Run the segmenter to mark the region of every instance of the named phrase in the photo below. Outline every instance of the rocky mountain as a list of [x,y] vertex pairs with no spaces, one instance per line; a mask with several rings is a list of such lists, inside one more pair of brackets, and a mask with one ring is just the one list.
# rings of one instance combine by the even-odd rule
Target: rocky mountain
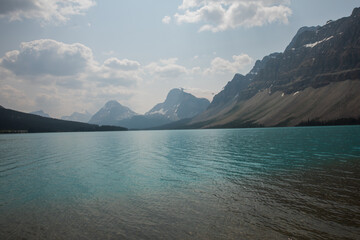
[[356,8],[350,16],[334,21],[329,21],[323,26],[301,28],[292,40],[284,52],[271,54],[256,62],[252,70],[245,76],[236,74],[220,93],[216,95],[207,110],[187,123],[187,127],[192,126],[209,128],[214,127],[270,126],[293,126],[309,122],[326,122],[344,119],[359,119],[360,113],[360,8]]
[[72,113],[70,116],[64,116],[60,118],[63,120],[74,121],[79,122],[88,123],[92,116],[89,112],[86,111],[85,113],[81,113],[77,112]]
[[111,125],[118,126],[118,122],[123,119],[131,118],[133,116],[138,115],[129,108],[122,105],[113,99],[112,101],[107,102],[98,112],[93,115],[89,121],[89,123],[93,124],[104,125]]
[[207,99],[202,98],[198,98],[180,88],[170,90],[164,102],[156,105],[149,111],[143,115],[137,115],[130,118],[119,121],[117,125],[126,127],[130,129],[146,129],[170,123],[179,120],[193,117],[197,115],[206,110],[210,103]]
[[44,117],[50,118],[50,115],[46,113],[42,110],[40,110],[38,111],[30,112],[30,114],[32,114]]
[[175,88],[170,91],[167,96],[164,102],[158,104],[145,114],[146,116],[155,115],[161,115],[168,119],[172,121],[176,121],[181,119],[194,117],[196,115],[204,111],[208,107],[210,103],[207,99],[203,98],[197,98],[191,94],[184,92],[184,89],[180,88]]
[[33,114],[25,113],[9,109],[0,108],[0,133],[14,133],[37,132],[66,132],[89,131],[121,131],[126,129],[121,127],[105,126],[100,126],[92,124],[83,123],[56,119],[44,117]]

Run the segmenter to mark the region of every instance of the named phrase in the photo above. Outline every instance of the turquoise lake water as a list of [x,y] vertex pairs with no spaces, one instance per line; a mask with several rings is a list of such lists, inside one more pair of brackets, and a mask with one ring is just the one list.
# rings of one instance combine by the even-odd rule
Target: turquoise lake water
[[272,128],[205,130],[145,131],[80,133],[57,133],[0,135],[0,239],[359,239],[360,233],[360,125],[337,127]]

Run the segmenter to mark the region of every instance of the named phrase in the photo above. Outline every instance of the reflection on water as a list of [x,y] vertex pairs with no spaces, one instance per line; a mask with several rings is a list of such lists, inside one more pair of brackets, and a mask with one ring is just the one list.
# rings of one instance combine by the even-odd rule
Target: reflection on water
[[296,239],[356,239],[360,234],[360,126],[350,127],[293,128],[212,130],[115,132],[111,133],[81,133],[0,135],[0,239],[115,239],[119,238],[134,239]]

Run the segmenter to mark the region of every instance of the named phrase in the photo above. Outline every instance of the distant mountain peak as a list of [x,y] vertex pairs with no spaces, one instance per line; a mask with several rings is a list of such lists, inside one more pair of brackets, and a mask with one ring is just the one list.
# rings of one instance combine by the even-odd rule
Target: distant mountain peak
[[164,102],[158,104],[144,115],[162,115],[172,121],[180,120],[180,119],[192,117],[202,112],[207,108],[210,103],[207,99],[202,98],[198,98],[189,93],[185,92],[183,88],[175,88],[170,90]]
[[117,125],[119,120],[130,118],[135,115],[137,115],[137,113],[136,113],[129,108],[120,104],[118,101],[114,100],[110,100],[90,119],[89,123],[97,124],[102,125]]
[[105,107],[111,108],[112,107],[118,106],[122,106],[118,101],[114,100],[109,100],[111,101],[106,102]]

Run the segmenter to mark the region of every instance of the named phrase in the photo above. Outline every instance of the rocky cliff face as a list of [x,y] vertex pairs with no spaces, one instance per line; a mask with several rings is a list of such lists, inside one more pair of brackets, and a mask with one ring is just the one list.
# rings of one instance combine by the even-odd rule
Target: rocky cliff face
[[[221,126],[232,123],[240,126],[245,123],[252,123],[256,125],[272,126],[277,125],[295,125],[306,118],[313,119],[325,119],[360,116],[360,105],[351,105],[355,98],[358,98],[351,87],[357,87],[357,84],[340,84],[342,81],[360,81],[360,8],[355,8],[351,16],[334,21],[330,21],[323,26],[301,28],[283,53],[275,53],[265,57],[261,61],[257,61],[253,69],[245,76],[237,74],[214,99],[207,111],[193,120],[192,124],[203,122],[203,127],[216,126]],[[327,109],[326,113],[322,111],[315,112],[309,109],[300,116],[296,113],[310,107],[305,104],[320,104]],[[273,121],[274,116],[266,113],[270,111],[276,111],[276,106],[282,110],[285,105],[287,114],[282,120],[278,117]],[[318,90],[324,101],[317,98],[318,102],[313,102],[304,95],[299,93],[305,92],[310,93]],[[339,104],[339,99],[342,99],[342,108],[349,110],[335,116],[331,111],[335,111],[335,108],[327,107]],[[338,91],[339,98],[335,99],[319,89],[327,87],[329,94],[335,94],[333,86],[338,86]],[[284,106],[281,100],[290,96],[297,97],[297,105],[289,100]],[[269,106],[267,102],[275,96],[279,96],[279,102]],[[246,111],[243,109],[246,104]],[[264,108],[265,104],[268,108]]]

